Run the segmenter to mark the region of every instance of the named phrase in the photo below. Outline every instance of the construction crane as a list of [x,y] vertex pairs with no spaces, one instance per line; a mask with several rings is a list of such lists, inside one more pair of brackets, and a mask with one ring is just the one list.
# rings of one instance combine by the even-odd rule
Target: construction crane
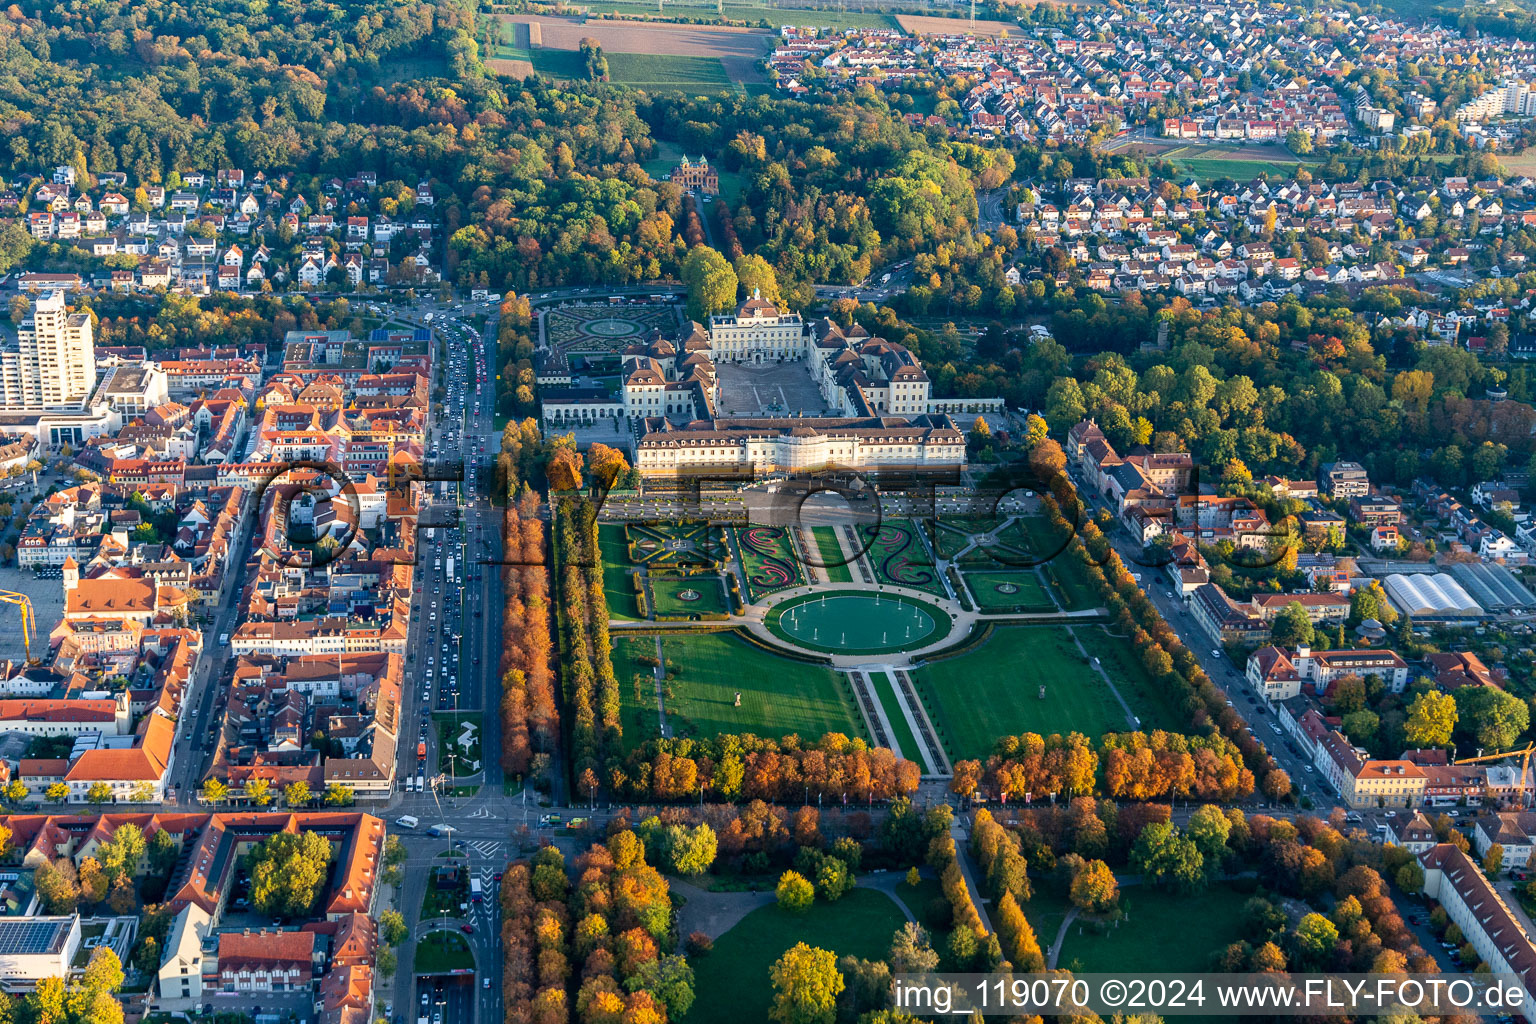
[[22,635],[27,666],[40,664],[40,659],[33,659],[30,652],[30,645],[34,637],[36,617],[30,598],[24,593],[0,590],[0,602],[17,606],[21,609],[22,627]]
[[1518,787],[1521,808],[1528,806],[1527,795],[1531,756],[1536,750],[1536,741],[1521,749],[1455,760],[1451,763],[1459,765],[1501,760],[1520,756],[1520,777]]

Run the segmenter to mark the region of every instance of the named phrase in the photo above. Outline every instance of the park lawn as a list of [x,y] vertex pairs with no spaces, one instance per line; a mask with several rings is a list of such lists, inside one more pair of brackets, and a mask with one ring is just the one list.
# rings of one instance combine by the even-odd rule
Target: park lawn
[[[1030,569],[966,572],[963,577],[980,612],[1054,612],[1056,607],[1036,572]],[[1013,594],[998,591],[998,586],[1012,586],[1018,588]]]
[[[663,642],[664,658],[675,665],[676,677],[670,681],[671,697],[666,700],[668,722],[675,735],[713,736],[726,733],[749,733],[776,739],[792,733],[813,741],[832,731],[868,738],[845,678],[826,666],[784,658],[746,642],[728,632],[665,635]],[[633,686],[621,686],[622,700],[632,700]],[[735,707],[735,693],[741,692],[741,707]]]
[[[649,581],[656,616],[728,615],[729,611],[724,585],[720,577],[714,574],[701,574],[684,578],[651,577]],[[680,595],[686,591],[695,591],[700,597],[691,601],[684,600]]]
[[688,1024],[717,1024],[726,1020],[736,1024],[767,1024],[772,997],[770,966],[799,941],[843,955],[879,960],[888,955],[893,936],[906,920],[899,907],[883,892],[858,887],[834,902],[818,900],[803,914],[793,914],[772,903],[754,910],[716,940],[712,953],[693,960],[696,999],[684,1021]]
[[929,933],[931,946],[942,954],[946,947],[951,927],[938,928],[929,920],[927,910],[933,900],[943,900],[947,906],[948,902],[944,896],[942,886],[938,878],[922,875],[916,888],[904,883],[897,888],[896,894],[899,901],[905,905],[920,925]]
[[1022,908],[1029,923],[1034,930],[1042,950],[1049,950],[1062,923],[1071,907],[1070,901],[1064,893],[1057,892],[1055,888],[1039,880],[1032,880],[1032,893],[1030,899],[1023,904]]
[[1183,729],[1185,720],[1173,698],[1147,671],[1129,641],[1116,636],[1105,626],[1075,626],[1079,638],[1092,656],[1099,657],[1106,672],[1115,680],[1120,692],[1137,716],[1141,718],[1144,729],[1163,728],[1177,731]]
[[603,586],[610,619],[632,621],[640,618],[633,582],[630,572],[631,567],[623,525],[601,523],[598,527],[599,547],[603,563]]
[[673,142],[666,140],[656,140],[656,155],[652,158],[643,162],[641,166],[653,179],[660,181],[664,174],[669,174],[676,166],[684,154],[682,148]]
[[875,695],[889,720],[891,731],[890,739],[897,747],[896,753],[922,767],[924,763],[921,759],[920,748],[897,700],[892,681],[886,673],[874,672],[869,674],[869,679]]
[[[984,644],[956,657],[925,664],[914,673],[917,689],[952,759],[986,758],[999,737],[1029,732],[1045,735],[1077,731],[1095,739],[1107,731],[1125,731],[1129,725],[1113,694],[1083,660],[1068,631],[1058,626],[997,626]],[[1046,685],[1046,699],[1039,699],[1038,687]]]
[[426,934],[417,940],[414,970],[419,974],[439,974],[461,969],[473,970],[475,966],[474,957],[465,938],[456,932],[438,931]]
[[843,583],[852,582],[853,578],[845,556],[838,540],[835,528],[828,526],[812,527],[812,534],[817,546],[823,570],[831,583]]
[[[614,635],[612,654],[614,673],[620,691],[620,724],[626,746],[633,747],[659,735],[659,730],[653,666],[638,662],[637,656],[655,656],[655,638],[651,636],[637,637]],[[645,677],[636,683],[636,675]]]
[[[1063,944],[1057,966],[1073,970],[1131,972],[1203,972],[1211,969],[1211,955],[1242,938],[1241,908],[1248,896],[1223,883],[1215,883],[1203,892],[1184,896],[1141,884],[1121,889],[1121,906],[1127,916],[1118,927],[1097,935],[1089,926],[1073,923]],[[1041,935],[1043,948],[1050,940]]]
[[867,556],[876,573],[877,581],[887,584],[921,590],[942,597],[948,596],[927,548],[913,523],[906,520],[890,520],[880,523],[877,533],[873,527],[861,527],[861,539],[868,545]]

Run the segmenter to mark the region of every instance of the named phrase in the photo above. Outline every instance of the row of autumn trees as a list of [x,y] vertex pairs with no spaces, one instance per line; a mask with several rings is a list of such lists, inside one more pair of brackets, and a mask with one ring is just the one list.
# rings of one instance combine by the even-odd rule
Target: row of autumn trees
[[864,741],[834,732],[809,743],[792,734],[776,740],[743,733],[694,738],[654,738],[636,747],[622,763],[611,768],[607,782],[613,794],[622,799],[663,802],[704,797],[732,803],[739,800],[800,801],[808,799],[863,802],[891,800],[917,791],[920,773],[918,766],[883,747],[870,748]]
[[[1126,632],[1148,672],[1174,699],[1193,729],[1206,734],[1210,742],[1224,736],[1228,743],[1219,746],[1218,753],[1228,757],[1235,750],[1246,769],[1237,778],[1238,795],[1247,796],[1257,786],[1272,800],[1282,800],[1291,794],[1291,781],[1256,737],[1247,731],[1245,720],[1218,689],[1172,627],[1168,625],[1094,523],[1084,520],[1077,531],[1078,537],[1063,556],[1078,558],[1093,585],[1100,591],[1115,629]],[[1073,529],[1056,498],[1045,496],[1043,503],[1052,526],[1066,536]]]
[[515,423],[510,425],[504,438],[500,469],[508,497],[503,520],[503,645],[500,667],[503,690],[500,707],[503,730],[501,762],[504,771],[517,776],[528,772],[544,775],[558,742],[559,729],[550,629],[549,576],[546,563],[544,530],[537,495],[523,479],[516,451],[519,446]]
[[666,881],[645,859],[645,846],[633,832],[624,829],[576,859],[577,881],[572,887],[561,852],[553,846],[542,848],[530,862],[520,861],[509,866],[501,886],[505,1024],[564,1024],[572,1019],[585,1024],[661,1024],[684,1017],[693,1002],[693,972],[681,956],[665,952],[674,945],[671,901]]
[[1068,797],[1101,794],[1119,799],[1142,800],[1178,797],[1228,801],[1249,797],[1254,789],[1252,775],[1236,747],[1221,735],[1190,736],[1156,730],[1105,734],[1097,746],[1081,733],[1041,735],[1031,733],[1001,737],[986,762],[972,760],[956,763],[950,790],[964,797],[985,789],[1005,802],[1054,795]]
[[[555,540],[560,578],[559,604],[560,644],[566,698],[571,718],[571,762],[579,793],[592,797],[603,782],[600,774],[605,763],[616,764],[622,752],[619,687],[612,666],[608,619],[598,539],[596,503],[585,496],[563,498],[556,503]],[[551,463],[551,487],[555,486],[555,463]]]

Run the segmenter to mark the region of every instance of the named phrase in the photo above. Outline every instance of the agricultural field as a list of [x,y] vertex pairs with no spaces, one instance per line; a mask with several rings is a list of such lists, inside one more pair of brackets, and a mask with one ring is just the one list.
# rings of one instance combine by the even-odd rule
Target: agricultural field
[[[912,673],[919,693],[952,759],[985,758],[999,736],[1033,732],[1044,735],[1077,731],[1095,739],[1106,732],[1126,730],[1130,725],[1118,700],[1073,642],[1073,630],[1058,626],[997,626],[984,642],[954,657],[925,664]],[[1084,645],[1098,658],[1146,729],[1176,727],[1179,719],[1148,694],[1118,655],[1105,656],[1108,647],[1130,647],[1094,626],[1091,637],[1084,632]]]
[[901,14],[896,16],[896,20],[902,29],[913,35],[944,35],[960,33],[994,38],[1024,35],[1023,29],[1015,21],[976,20],[973,24],[970,19]]
[[[1069,929],[1061,949],[1058,967],[1076,971],[1175,972],[1202,972],[1211,970],[1211,957],[1231,943],[1243,940],[1241,908],[1248,895],[1221,882],[1202,892],[1187,896],[1148,886],[1133,886],[1121,889],[1121,906],[1130,919],[1100,934],[1089,926],[1075,924]],[[1037,936],[1043,945],[1049,945],[1055,934]]]
[[894,17],[880,12],[877,5],[867,5],[872,9],[818,10],[808,6],[782,6],[758,3],[728,2],[719,6],[706,0],[667,0],[662,4],[632,0],[597,0],[584,6],[590,13],[638,17],[686,18],[706,22],[724,20],[740,22],[761,22],[773,27],[790,25],[837,29],[898,28]]
[[735,529],[737,544],[750,593],[750,601],[756,601],[776,591],[802,585],[806,582],[803,568],[784,527],[762,526]]
[[919,527],[907,520],[888,520],[875,527],[860,527],[861,541],[867,545],[866,555],[879,581],[885,584],[919,589],[939,596],[948,596],[926,546],[918,533]]
[[906,920],[900,909],[884,892],[857,887],[832,904],[819,899],[804,914],[793,914],[772,903],[754,910],[718,939],[711,954],[695,961],[696,1000],[682,1024],[716,1024],[725,1020],[738,1024],[768,1024],[772,993],[769,968],[787,950],[802,940],[838,954],[879,960],[888,954],[893,936]]
[[[580,77],[583,70],[579,53],[581,39],[595,38],[608,60],[611,82],[648,88],[700,89],[705,92],[730,90],[735,84],[762,83],[765,79],[757,64],[767,53],[774,37],[766,31],[715,25],[693,25],[614,20],[589,20],[536,15],[503,16],[505,33],[512,39],[510,58],[517,59],[525,49],[536,71],[558,77]],[[568,53],[577,60],[560,75],[551,64],[541,68],[541,53]]]
[[[667,720],[675,736],[747,732],[774,739],[792,733],[808,738],[818,738],[830,730],[863,737],[865,732],[846,679],[825,666],[783,658],[727,632],[672,633],[663,637],[663,658],[675,668],[675,677],[667,682],[672,695],[666,699]],[[615,674],[620,683],[626,744],[633,745],[656,733],[654,691],[641,688],[638,708],[633,676],[650,668],[634,668],[633,655],[654,655],[654,638],[627,640],[624,651],[615,650]],[[633,734],[628,727],[631,720],[640,724],[641,731]],[[735,706],[735,693],[741,692],[741,706]],[[635,645],[649,643],[649,650]]]

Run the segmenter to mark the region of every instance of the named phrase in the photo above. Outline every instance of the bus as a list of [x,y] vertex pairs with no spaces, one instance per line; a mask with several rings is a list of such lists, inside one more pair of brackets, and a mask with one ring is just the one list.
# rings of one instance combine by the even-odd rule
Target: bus
[[454,557],[450,555],[446,560],[446,578],[451,581],[455,578],[455,562]]

